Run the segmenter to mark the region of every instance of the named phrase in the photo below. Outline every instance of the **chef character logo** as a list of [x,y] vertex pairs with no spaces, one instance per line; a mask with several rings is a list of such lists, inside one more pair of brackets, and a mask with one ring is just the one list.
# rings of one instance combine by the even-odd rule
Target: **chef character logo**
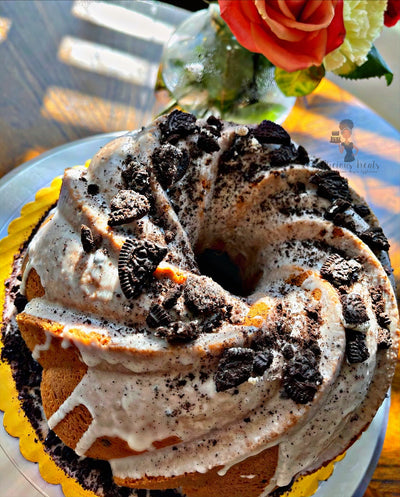
[[351,162],[355,161],[355,157],[358,153],[359,150],[354,141],[354,138],[352,138],[352,131],[354,127],[354,122],[350,119],[343,119],[339,124],[339,131],[332,131],[331,135],[330,142],[331,143],[339,145],[339,151],[341,154],[345,153],[344,162]]

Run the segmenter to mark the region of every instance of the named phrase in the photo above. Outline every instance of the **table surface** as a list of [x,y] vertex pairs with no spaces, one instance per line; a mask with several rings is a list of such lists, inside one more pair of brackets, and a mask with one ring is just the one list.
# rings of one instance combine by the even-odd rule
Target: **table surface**
[[[101,2],[81,1],[31,1],[19,2],[2,0],[0,4],[0,59],[2,63],[0,74],[0,177],[21,164],[58,145],[98,133],[137,128],[149,121],[165,101],[165,94],[154,95],[153,89],[163,45],[176,25],[187,16],[186,11],[154,2],[126,1]],[[372,205],[390,239],[392,260],[399,289],[400,270],[400,133],[386,121],[400,129],[400,84],[387,89],[382,79],[355,83],[332,78],[340,87],[329,81],[324,81],[313,95],[300,100],[284,124],[298,143],[302,143],[312,153],[322,156],[345,174],[356,188]],[[400,497],[400,368],[398,366],[393,386],[388,428],[381,457],[365,497]],[[0,451],[0,478],[4,497],[35,497],[39,495],[21,476]],[[351,118],[355,125],[353,138],[360,150],[355,163],[343,163],[337,147],[328,142],[332,131],[337,130],[342,118]],[[400,76],[399,58],[400,30],[393,29],[383,32],[380,49]],[[369,107],[386,118],[378,116]]]

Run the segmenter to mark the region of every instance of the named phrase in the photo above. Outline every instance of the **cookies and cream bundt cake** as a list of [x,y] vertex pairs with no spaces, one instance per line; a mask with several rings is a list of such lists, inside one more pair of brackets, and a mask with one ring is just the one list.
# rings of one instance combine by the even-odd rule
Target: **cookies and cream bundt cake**
[[88,167],[66,169],[59,200],[30,242],[22,266],[21,294],[29,301],[16,318],[21,334],[35,359],[42,366],[41,397],[49,428],[78,455],[109,461],[116,485],[141,489],[180,489],[185,495],[204,497],[264,497],[289,484],[296,475],[317,469],[344,451],[369,424],[388,390],[397,357],[399,317],[389,276],[388,243],[368,205],[349,186],[347,180],[321,160],[310,158],[303,147],[294,145],[285,129],[267,120],[256,126],[236,125],[213,117],[198,121],[194,116],[176,110],[143,129],[112,141],[96,154]]

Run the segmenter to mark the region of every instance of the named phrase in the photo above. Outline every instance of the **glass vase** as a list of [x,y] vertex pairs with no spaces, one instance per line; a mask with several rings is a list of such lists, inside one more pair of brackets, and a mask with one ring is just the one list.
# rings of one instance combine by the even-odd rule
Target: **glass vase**
[[202,10],[190,15],[175,31],[165,46],[161,61],[159,76],[159,84],[167,89],[171,97],[170,108],[175,105],[202,118],[213,114],[225,119],[245,124],[254,123],[267,119],[282,123],[294,105],[296,97],[287,97],[279,90],[274,77],[275,67],[262,55],[250,52],[239,44],[219,13],[218,4],[211,4],[208,9]]

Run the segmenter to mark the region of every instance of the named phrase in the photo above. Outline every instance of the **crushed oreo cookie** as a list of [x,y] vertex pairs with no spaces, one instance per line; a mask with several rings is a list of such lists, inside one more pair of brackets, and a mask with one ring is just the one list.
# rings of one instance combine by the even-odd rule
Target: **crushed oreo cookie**
[[151,328],[156,328],[160,326],[167,326],[171,323],[171,319],[169,315],[166,311],[162,306],[158,304],[154,304],[150,309],[146,321],[147,325]]
[[365,340],[365,334],[351,329],[346,329],[346,353],[347,361],[351,364],[357,363],[361,363],[367,360],[370,356]]
[[187,169],[189,161],[189,156],[187,151],[182,151],[178,148],[168,143],[154,149],[152,156],[152,162],[156,176],[162,188],[166,190],[177,180],[183,177]]
[[253,363],[253,374],[256,376],[262,376],[267,369],[271,366],[273,360],[273,356],[271,351],[267,350],[266,351],[258,353],[255,355]]
[[168,293],[165,297],[163,304],[164,308],[168,310],[173,308],[176,304],[178,300],[182,293],[182,288],[179,286],[178,288],[174,289]]
[[212,153],[220,150],[220,147],[215,137],[211,136],[205,132],[201,131],[198,136],[197,143],[198,148],[207,153]]
[[360,238],[373,250],[378,250],[388,251],[390,247],[389,243],[381,227],[371,227],[360,234]]
[[364,218],[368,217],[371,213],[371,211],[369,207],[365,204],[357,204],[353,206],[353,207],[356,213],[362,217],[363,218]]
[[309,351],[303,351],[302,353],[298,353],[288,362],[283,374],[283,385],[285,394],[295,402],[301,404],[305,404],[312,401],[317,391],[318,386],[322,383],[322,377],[318,369],[317,361],[314,355]]
[[199,333],[199,329],[197,321],[186,322],[182,321],[177,321],[172,323],[167,327],[158,327],[155,333],[156,336],[166,339],[170,344],[177,344],[189,342],[194,340],[198,337]]
[[279,125],[271,121],[264,120],[257,126],[251,130],[251,134],[262,144],[274,144],[289,145],[291,141],[290,135]]
[[16,308],[18,313],[19,313],[23,312],[28,302],[27,298],[18,291],[16,295],[14,300],[14,304]]
[[352,293],[341,295],[341,301],[343,308],[343,315],[346,322],[350,325],[355,325],[364,323],[370,320],[369,319],[366,307],[362,298],[359,294]]
[[206,122],[207,122],[208,125],[213,127],[218,131],[220,132],[222,130],[223,126],[223,122],[215,116],[212,115],[208,117]]
[[88,194],[94,196],[92,195],[97,195],[99,192],[99,186],[97,184],[91,183],[87,185],[87,190]]
[[391,336],[390,331],[389,329],[380,327],[378,331],[377,344],[378,349],[381,350],[385,350],[390,348],[392,344],[392,340]]
[[97,248],[97,245],[91,230],[88,226],[82,224],[80,229],[81,235],[81,241],[83,249],[86,253],[90,253],[94,252]]
[[330,170],[328,171],[322,171],[317,173],[310,178],[310,182],[317,185],[317,194],[332,201],[338,198],[351,202],[351,197],[348,182],[348,180],[340,175],[337,171]]
[[309,157],[308,153],[305,148],[301,145],[299,145],[296,152],[297,152],[296,157],[296,163],[303,165],[304,165],[308,164],[310,160]]
[[137,161],[132,159],[132,156],[128,155],[124,162],[125,166],[121,173],[121,177],[124,185],[127,189],[130,189],[140,193],[144,193],[148,191],[150,186],[149,179],[149,175],[145,165]]
[[161,137],[163,141],[166,141],[173,144],[177,142],[178,140],[196,132],[198,130],[198,126],[196,124],[196,117],[192,114],[183,112],[179,110],[175,110],[170,113],[165,121],[160,124],[160,127],[162,135]]
[[341,198],[336,198],[333,202],[328,208],[325,213],[324,217],[329,220],[334,220],[337,215],[342,213],[346,210],[351,206],[350,202]]
[[120,190],[112,199],[110,205],[111,213],[109,214],[108,223],[109,226],[117,226],[129,223],[138,220],[148,213],[150,205],[146,197],[132,190]]
[[221,392],[237,386],[243,383],[249,379],[253,370],[254,351],[252,349],[236,347],[237,348],[226,349],[223,354],[218,365],[217,371],[214,377],[217,392]]
[[342,257],[338,254],[332,254],[327,259],[322,266],[320,271],[321,277],[332,283],[335,286],[339,287],[343,285],[349,285],[358,280],[360,271],[361,271],[362,267],[360,263],[353,259],[347,260]]
[[121,288],[125,296],[129,299],[134,298],[140,295],[144,286],[150,279],[155,269],[168,252],[167,248],[161,246],[148,240],[127,239],[122,246],[119,257],[118,270]]
[[205,316],[219,312],[226,308],[226,299],[219,286],[210,280],[205,278],[197,278],[189,276],[186,281],[183,291],[185,303],[191,312],[195,315],[200,315]]

